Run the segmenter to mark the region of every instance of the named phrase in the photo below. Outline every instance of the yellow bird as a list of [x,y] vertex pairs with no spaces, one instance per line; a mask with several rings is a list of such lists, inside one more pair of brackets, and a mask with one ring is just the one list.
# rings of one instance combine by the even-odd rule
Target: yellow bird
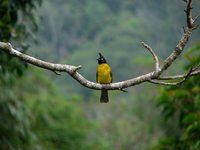
[[[99,53],[99,58],[97,58],[98,64],[96,75],[96,79],[97,83],[104,84],[108,84],[112,83],[112,72],[110,67],[107,63],[106,59],[103,57],[101,53]],[[102,103],[106,103],[109,102],[108,93],[108,91],[104,89],[102,89],[101,92],[100,102]]]

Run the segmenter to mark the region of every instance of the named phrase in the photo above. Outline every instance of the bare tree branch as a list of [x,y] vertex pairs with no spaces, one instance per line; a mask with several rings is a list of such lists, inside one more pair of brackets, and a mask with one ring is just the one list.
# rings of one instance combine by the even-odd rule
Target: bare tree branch
[[[176,79],[185,78],[186,75],[187,77],[187,74],[182,74],[182,75],[168,76],[159,77],[158,80],[172,80]],[[191,72],[190,76],[195,76],[200,74],[200,70],[196,70],[196,71]]]
[[193,28],[193,23],[194,21],[192,17],[192,10],[191,12],[192,6],[192,0],[187,0],[186,4],[187,3],[186,11],[187,19],[187,24],[188,28]]
[[169,82],[164,82],[156,80],[151,80],[148,82],[155,84],[168,86],[172,86],[180,84],[184,82],[185,80],[185,78],[180,81],[171,83]]
[[184,32],[179,42],[175,48],[175,49],[172,53],[165,61],[162,67],[161,66],[161,70],[160,74],[170,66],[174,61],[182,52],[192,33],[192,31],[198,28],[198,26],[194,24],[194,21],[192,17],[192,11],[191,13],[192,7],[192,0],[184,0],[186,3],[187,4],[185,12],[186,12],[187,23],[187,27],[185,29],[184,27]]
[[177,82],[164,82],[157,80],[150,80],[149,82],[156,84],[165,85],[169,86],[173,85],[177,85],[182,83],[188,79],[188,78],[191,74],[194,69],[193,70],[193,66],[184,77],[184,78]]
[[[142,43],[143,46],[148,50],[149,50],[152,55],[156,65],[155,70],[151,72],[131,79],[119,82],[108,84],[101,84],[90,81],[83,77],[78,71],[81,67],[82,66],[77,66],[62,64],[56,64],[44,61],[25,54],[24,54],[17,50],[12,47],[10,43],[8,43],[0,42],[0,50],[1,50],[26,62],[31,64],[45,69],[50,70],[57,74],[60,74],[57,72],[65,72],[67,73],[78,82],[82,85],[88,88],[98,90],[104,89],[111,90],[120,90],[126,92],[124,89],[144,82],[150,82],[155,84],[170,85],[177,85],[185,81],[189,76],[193,76],[198,75],[200,74],[200,70],[199,67],[191,69],[189,73],[180,75],[172,76],[161,76],[163,72],[169,68],[176,59],[182,52],[190,37],[193,31],[193,30],[197,29],[197,27],[194,23],[196,19],[192,20],[192,0],[184,0],[187,4],[186,9],[187,27],[184,28],[184,32],[181,37],[180,40],[173,51],[172,52],[165,60],[162,66],[160,66],[160,63],[158,57],[150,46],[143,42]],[[159,80],[173,80],[175,79],[181,79],[180,81],[171,83],[169,82],[164,82]]]
[[79,68],[80,70],[81,68],[81,66],[76,66],[61,64],[56,64],[47,62],[22,53],[12,48],[11,44],[9,43],[0,42],[0,49],[5,52],[10,54],[26,62],[31,64],[45,69],[50,70],[54,72],[57,71],[62,72],[66,72],[81,84],[86,87],[93,89],[100,90],[100,89],[117,90],[121,90],[128,87],[138,84],[139,84],[148,80],[155,77],[154,72],[149,73],[132,79],[120,82],[109,84],[105,84],[105,85],[97,83],[92,82],[86,79],[80,74],[77,72]]
[[148,50],[149,50],[153,57],[155,61],[156,67],[156,72],[159,72],[160,70],[159,65],[159,61],[157,56],[153,50],[150,46],[143,42],[142,41],[142,45]]
[[184,32],[180,40],[175,48],[175,49],[171,54],[164,62],[163,67],[162,65],[161,70],[160,74],[170,66],[171,66],[171,65],[174,61],[182,52],[184,48],[190,37],[193,30],[194,29],[186,28],[185,33]]

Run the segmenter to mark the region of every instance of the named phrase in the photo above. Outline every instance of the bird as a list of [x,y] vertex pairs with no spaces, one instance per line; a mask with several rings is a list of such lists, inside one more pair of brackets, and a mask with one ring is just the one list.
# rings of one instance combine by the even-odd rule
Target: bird
[[[96,82],[102,84],[108,84],[112,83],[113,79],[112,77],[112,73],[111,69],[103,55],[100,53],[99,52],[99,57],[97,58],[98,64],[97,70],[96,73]],[[102,89],[101,92],[100,102],[103,103],[108,103],[109,101],[108,95],[108,91],[106,89]]]

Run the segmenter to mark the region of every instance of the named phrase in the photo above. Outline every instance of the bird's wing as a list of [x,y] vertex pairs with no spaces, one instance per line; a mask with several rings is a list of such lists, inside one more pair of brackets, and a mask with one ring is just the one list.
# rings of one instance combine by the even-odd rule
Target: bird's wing
[[96,71],[96,81],[98,84],[98,71]]
[[110,70],[111,82],[112,84],[113,80],[112,71]]

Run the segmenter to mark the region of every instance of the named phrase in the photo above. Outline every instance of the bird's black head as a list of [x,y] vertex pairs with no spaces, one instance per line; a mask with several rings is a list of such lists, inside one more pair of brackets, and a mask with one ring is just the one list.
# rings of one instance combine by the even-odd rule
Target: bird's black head
[[105,58],[103,57],[101,53],[99,53],[99,58],[97,58],[98,63],[100,64],[107,63]]

